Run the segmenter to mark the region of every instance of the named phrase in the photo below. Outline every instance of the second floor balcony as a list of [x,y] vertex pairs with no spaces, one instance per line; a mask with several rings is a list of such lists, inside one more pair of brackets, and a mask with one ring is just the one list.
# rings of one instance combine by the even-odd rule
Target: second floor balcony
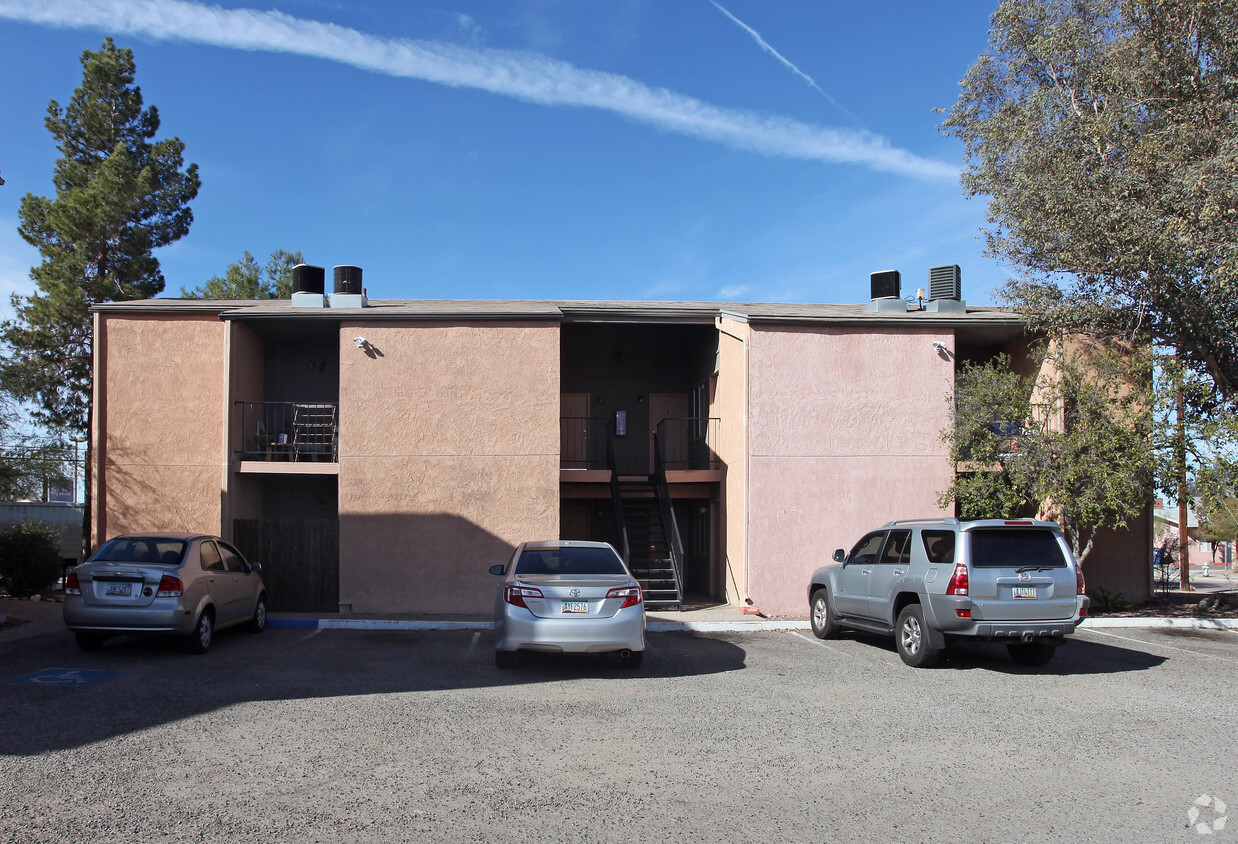
[[236,406],[238,412],[241,435],[236,457],[243,461],[275,463],[338,463],[338,404],[329,402],[253,402],[237,401]]

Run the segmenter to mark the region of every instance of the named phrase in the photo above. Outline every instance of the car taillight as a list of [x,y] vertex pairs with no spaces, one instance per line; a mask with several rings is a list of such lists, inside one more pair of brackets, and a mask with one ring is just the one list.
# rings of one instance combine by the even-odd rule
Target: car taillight
[[163,575],[159,584],[157,593],[157,597],[179,597],[183,595],[183,584],[179,579],[169,575]]
[[519,585],[507,585],[504,591],[504,600],[511,605],[528,608],[524,598],[543,598],[542,592],[538,589],[531,587]]
[[619,608],[620,609],[640,604],[642,600],[641,589],[637,584],[633,586],[621,587],[609,590],[606,597],[609,598],[623,598],[623,601]]
[[951,577],[946,590],[946,594],[951,595],[968,595],[969,583],[969,575],[967,566],[961,562],[956,564],[954,571]]
[[75,572],[71,572],[67,577],[65,583],[64,591],[66,595],[81,595],[81,590],[78,577]]
[[1076,569],[1077,585],[1077,594],[1082,595],[1086,593],[1086,585],[1084,576],[1081,569],[1077,565]]

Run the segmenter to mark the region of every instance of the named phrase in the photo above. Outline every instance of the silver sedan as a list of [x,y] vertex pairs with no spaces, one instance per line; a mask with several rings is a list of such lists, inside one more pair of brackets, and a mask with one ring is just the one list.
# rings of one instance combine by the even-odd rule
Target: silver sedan
[[497,668],[512,668],[517,651],[572,653],[616,653],[623,667],[639,668],[644,654],[645,615],[641,588],[612,546],[603,542],[553,541],[521,543],[507,564],[490,567],[491,574],[503,577],[495,597],[495,660]]
[[77,643],[84,651],[100,648],[106,637],[118,634],[159,634],[185,637],[190,652],[203,653],[209,649],[216,630],[245,624],[251,632],[262,632],[267,621],[267,595],[258,564],[248,562],[240,552],[217,536],[182,533],[154,533],[117,536],[106,543],[70,573],[66,581],[63,615],[67,628],[76,634]]

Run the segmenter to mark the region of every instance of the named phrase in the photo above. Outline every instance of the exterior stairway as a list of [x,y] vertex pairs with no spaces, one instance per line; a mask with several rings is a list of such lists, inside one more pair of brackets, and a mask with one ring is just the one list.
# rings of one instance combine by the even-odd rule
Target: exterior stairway
[[675,575],[668,531],[663,522],[656,486],[649,479],[641,477],[620,477],[619,482],[619,493],[629,544],[629,566],[642,588],[644,601],[648,610],[670,609],[681,610],[683,598]]

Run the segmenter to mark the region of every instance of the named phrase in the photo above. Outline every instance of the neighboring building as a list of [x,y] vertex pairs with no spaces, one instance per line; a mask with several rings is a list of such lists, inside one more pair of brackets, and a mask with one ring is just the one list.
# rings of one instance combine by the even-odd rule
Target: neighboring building
[[[445,614],[489,612],[493,584],[486,567],[505,560],[520,540],[577,538],[625,543],[651,598],[675,601],[674,588],[785,616],[807,615],[807,576],[833,552],[888,519],[944,515],[936,500],[954,472],[939,432],[950,422],[956,363],[1007,354],[1025,363],[1029,338],[1013,313],[949,299],[921,309],[889,295],[865,305],[632,302],[367,300],[359,285],[327,297],[312,274],[290,301],[155,300],[99,305],[95,310],[93,541],[135,529],[182,529],[221,533],[263,564],[275,609]],[[1149,517],[1094,550],[1085,567],[1090,582],[1138,601],[1151,593]]]
[[82,561],[84,505],[58,502],[0,502],[0,531],[6,530],[28,520],[43,523],[56,530],[59,541],[60,553],[65,565],[76,565]]

